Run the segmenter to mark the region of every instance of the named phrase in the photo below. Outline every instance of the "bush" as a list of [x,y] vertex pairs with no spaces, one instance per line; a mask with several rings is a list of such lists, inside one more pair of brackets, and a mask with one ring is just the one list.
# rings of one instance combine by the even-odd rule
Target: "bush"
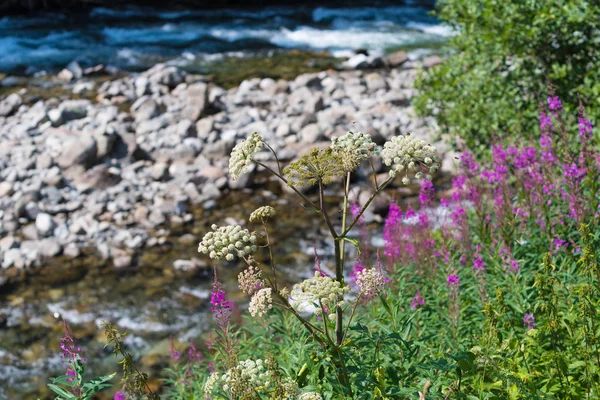
[[417,110],[424,114],[435,115],[443,131],[452,133],[477,154],[487,151],[494,135],[508,136],[520,141],[522,133],[534,132],[539,99],[546,93],[547,80],[553,84],[557,95],[576,107],[579,96],[593,110],[592,121],[600,118],[600,2],[588,0],[531,1],[527,0],[439,0],[437,15],[459,33],[449,41],[453,55],[442,64],[423,74],[416,86],[423,92],[416,101]]

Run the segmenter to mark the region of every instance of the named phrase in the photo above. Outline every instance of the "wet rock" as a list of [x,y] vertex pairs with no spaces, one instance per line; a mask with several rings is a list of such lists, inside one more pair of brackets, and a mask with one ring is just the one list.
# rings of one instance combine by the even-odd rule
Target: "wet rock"
[[395,68],[400,66],[406,62],[408,61],[408,56],[406,52],[402,51],[398,51],[388,55],[383,59],[385,63],[386,64],[390,67]]
[[56,227],[56,223],[53,218],[49,214],[45,213],[39,213],[35,220],[35,226],[39,235],[42,237],[47,237],[52,235],[54,230]]
[[11,115],[16,112],[22,103],[22,98],[18,94],[14,93],[8,96],[0,102],[0,117],[6,117]]

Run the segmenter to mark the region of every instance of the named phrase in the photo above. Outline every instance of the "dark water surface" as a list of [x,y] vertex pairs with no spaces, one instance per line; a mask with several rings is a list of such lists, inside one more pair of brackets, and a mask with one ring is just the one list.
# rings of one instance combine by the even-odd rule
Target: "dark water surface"
[[159,62],[168,62],[192,70],[201,68],[202,64],[227,56],[244,57],[268,54],[282,49],[327,50],[338,56],[344,56],[357,49],[366,49],[376,54],[400,48],[411,49],[415,57],[444,41],[451,31],[429,14],[430,10],[408,0],[395,5],[352,7],[308,7],[294,6],[243,10],[239,9],[171,11],[139,8],[116,9],[96,8],[75,14],[48,12],[27,16],[0,16],[0,72],[28,74],[44,70],[54,71],[74,60],[85,66],[106,64],[129,70],[143,70]]

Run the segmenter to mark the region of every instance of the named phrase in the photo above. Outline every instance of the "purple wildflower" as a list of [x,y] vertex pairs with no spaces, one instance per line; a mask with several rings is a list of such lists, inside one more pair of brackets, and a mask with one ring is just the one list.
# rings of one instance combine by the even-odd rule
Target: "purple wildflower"
[[434,186],[430,180],[423,180],[421,186],[419,195],[419,199],[421,207],[427,207],[431,205],[435,192]]
[[358,274],[366,268],[365,266],[361,264],[360,260],[358,260],[353,267],[352,274],[351,272],[350,280],[355,283],[358,277]]
[[423,306],[425,302],[425,301],[420,292],[418,289],[416,293],[411,300],[410,310],[415,310],[421,306]]
[[485,271],[485,265],[484,261],[481,257],[477,257],[474,259],[473,266],[473,271],[477,272],[481,272]]
[[113,400],[126,400],[127,397],[125,393],[119,391],[117,392],[116,392],[113,398]]
[[552,113],[556,113],[562,109],[562,104],[560,99],[557,95],[553,97],[548,97],[548,102],[549,108]]
[[578,120],[579,135],[581,139],[585,141],[590,139],[592,137],[592,133],[593,127],[590,121],[584,117],[580,117]]
[[460,278],[455,274],[449,274],[447,278],[447,285],[445,286],[450,287],[459,286],[461,283]]
[[529,330],[536,328],[535,318],[533,314],[529,313],[525,313],[523,318],[524,326],[525,327]]
[[181,355],[181,353],[175,348],[172,336],[170,338],[170,342],[169,351],[171,358],[172,358],[177,361],[178,360],[180,359]]
[[399,252],[400,252],[398,244],[396,242],[396,232],[399,225],[401,223],[402,215],[403,214],[399,206],[395,204],[390,204],[388,216],[387,216],[384,227],[384,233],[383,235],[385,243],[385,250],[384,252],[386,256],[395,258],[399,256]]

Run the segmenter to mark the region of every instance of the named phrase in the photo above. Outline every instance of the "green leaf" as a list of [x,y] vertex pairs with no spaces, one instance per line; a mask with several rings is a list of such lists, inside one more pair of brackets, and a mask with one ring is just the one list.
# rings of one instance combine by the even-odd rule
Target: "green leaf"
[[59,395],[61,400],[66,400],[77,399],[77,397],[73,394],[63,389],[56,385],[50,383],[46,385],[54,392]]
[[354,238],[346,237],[348,236],[342,236],[344,237],[339,237],[335,240],[343,241],[341,240],[346,241],[353,245],[357,250],[358,254],[358,257],[362,257],[361,249],[360,248],[360,244],[358,240]]

